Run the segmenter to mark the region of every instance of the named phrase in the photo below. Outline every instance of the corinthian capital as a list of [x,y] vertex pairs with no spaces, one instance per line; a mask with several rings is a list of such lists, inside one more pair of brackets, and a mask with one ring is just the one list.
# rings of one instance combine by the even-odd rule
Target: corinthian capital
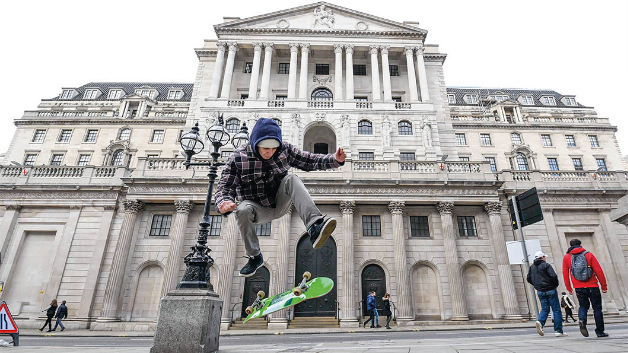
[[272,51],[274,47],[274,43],[266,42],[265,44],[264,42],[265,51],[268,52],[272,52]]
[[381,46],[380,48],[382,55],[388,55],[390,47],[389,45],[383,45],[385,46]]
[[125,213],[137,213],[143,209],[145,205],[142,201],[136,200],[125,200],[123,202]]
[[226,48],[226,43],[223,41],[219,41],[216,43],[217,49],[218,51],[224,53]]
[[252,43],[255,52],[261,52],[263,44],[264,43],[259,42],[255,42],[253,43]]
[[497,215],[501,214],[503,204],[502,200],[497,202],[487,202],[484,206],[484,208],[489,215]]
[[419,46],[415,47],[417,54],[418,55],[423,55],[425,50],[426,49],[422,46]]
[[188,200],[175,200],[174,202],[175,208],[177,213],[190,213],[193,208],[194,204],[192,201]]
[[304,54],[309,53],[310,45],[309,43],[301,43],[300,45],[302,54]]
[[297,43],[289,43],[290,52],[295,54],[298,53],[299,44]]
[[353,214],[356,206],[354,201],[341,201],[340,204],[340,209],[343,214]]
[[442,214],[450,214],[453,212],[454,204],[451,202],[438,202],[436,205],[436,207],[439,213]]
[[354,45],[352,44],[347,44],[343,47],[345,47],[346,54],[353,54],[354,50]]
[[411,46],[408,46],[404,47],[404,49],[406,56],[412,56],[414,51],[415,47]]
[[401,201],[391,201],[388,207],[391,214],[396,215],[401,215],[405,206],[405,202]]
[[228,50],[231,52],[237,52],[238,48],[238,46],[236,42],[228,42]]
[[370,54],[372,55],[374,55],[372,54],[377,55],[380,48],[379,46],[374,45],[370,45],[369,48]]
[[342,54],[342,53],[344,46],[341,44],[334,44],[334,52],[337,54]]

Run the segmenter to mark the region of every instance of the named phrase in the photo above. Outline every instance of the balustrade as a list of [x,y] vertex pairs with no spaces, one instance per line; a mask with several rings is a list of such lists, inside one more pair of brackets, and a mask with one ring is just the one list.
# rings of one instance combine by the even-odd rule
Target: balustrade
[[356,108],[359,109],[372,109],[373,107],[373,103],[371,102],[356,102]]
[[232,107],[243,107],[245,104],[245,100],[240,99],[238,100],[228,100],[227,105],[227,106]]
[[410,109],[412,108],[411,103],[409,103],[395,102],[395,109]]
[[308,101],[307,103],[307,107],[312,108],[333,108],[334,106],[334,102],[332,101]]
[[47,178],[71,178],[82,177],[85,167],[61,166],[42,166],[40,167],[34,167],[32,171],[31,177],[38,178],[36,177]]
[[285,105],[285,101],[283,100],[272,100],[268,101],[268,107],[273,107],[277,108],[280,107],[284,107]]

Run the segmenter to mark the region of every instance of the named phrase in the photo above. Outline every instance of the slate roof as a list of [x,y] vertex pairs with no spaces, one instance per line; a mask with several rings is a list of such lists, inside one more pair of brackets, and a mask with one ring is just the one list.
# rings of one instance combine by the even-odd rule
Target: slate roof
[[[84,101],[83,96],[86,89],[91,88],[98,88],[104,93],[95,99],[90,99],[90,101],[112,101],[107,99],[109,89],[123,89],[126,94],[122,96],[134,93],[136,88],[147,87],[155,89],[159,92],[158,93],[154,100],[159,101],[166,101],[189,102],[191,98],[193,88],[193,84],[189,83],[171,83],[137,82],[91,82],[73,89],[78,91],[78,95],[71,99],[60,99],[61,94],[53,98],[47,99],[42,99],[45,101]],[[183,98],[176,100],[168,100],[167,97],[169,89],[182,89],[184,93]],[[71,87],[65,87],[66,89]]]
[[[476,105],[467,103],[463,98],[465,94],[475,94],[480,96],[480,100],[485,98],[489,95],[508,95],[510,99],[517,100],[522,95],[530,95],[533,97],[534,105],[525,105],[531,107],[549,107],[572,108],[589,108],[577,102],[575,106],[570,105],[566,105],[560,100],[565,96],[555,91],[551,90],[521,89],[499,88],[462,87],[447,87],[447,93],[455,95],[457,101],[449,106],[463,106]],[[543,104],[541,102],[541,96],[553,96],[557,105],[552,106]],[[572,95],[564,95],[568,97],[575,97]]]

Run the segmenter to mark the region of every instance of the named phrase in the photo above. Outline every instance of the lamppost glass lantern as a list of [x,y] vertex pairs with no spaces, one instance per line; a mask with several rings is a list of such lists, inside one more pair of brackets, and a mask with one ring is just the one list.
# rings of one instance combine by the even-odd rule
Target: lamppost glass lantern
[[229,134],[222,124],[218,124],[211,127],[206,133],[207,137],[212,144],[220,144],[221,147],[229,143],[230,139],[230,135]]
[[248,128],[246,127],[246,123],[243,122],[241,129],[237,134],[235,134],[232,140],[232,144],[236,149],[245,145],[248,144],[249,140]]
[[194,126],[193,126],[191,131],[183,135],[180,140],[180,144],[182,148],[185,152],[187,154],[195,155],[201,152],[204,148],[204,144],[201,139],[199,134],[198,123]]

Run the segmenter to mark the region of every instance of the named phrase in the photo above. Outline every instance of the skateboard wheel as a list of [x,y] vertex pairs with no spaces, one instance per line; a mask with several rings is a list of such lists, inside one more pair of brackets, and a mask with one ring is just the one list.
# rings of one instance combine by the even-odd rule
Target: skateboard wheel
[[293,294],[296,296],[300,296],[302,293],[302,289],[298,287],[295,287],[293,290]]
[[311,273],[308,271],[307,271],[303,273],[303,277],[307,279],[305,280],[309,280],[311,277]]
[[245,309],[245,313],[248,315],[249,315],[255,310],[250,306],[249,306]]
[[259,291],[257,294],[257,296],[261,299],[263,299],[265,296],[265,292],[263,291]]

